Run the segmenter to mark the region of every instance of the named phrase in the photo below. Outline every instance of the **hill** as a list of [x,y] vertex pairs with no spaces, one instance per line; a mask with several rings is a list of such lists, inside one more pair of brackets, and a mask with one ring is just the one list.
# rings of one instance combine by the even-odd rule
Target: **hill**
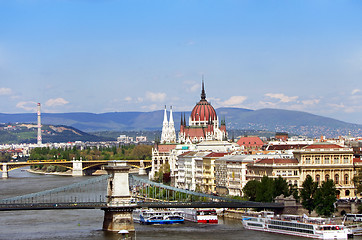
[[[216,110],[220,119],[225,118],[228,130],[245,129],[288,132],[292,134],[303,135],[313,137],[318,137],[322,135],[329,137],[336,137],[342,135],[347,135],[350,131],[353,136],[362,135],[362,125],[348,123],[334,119],[299,111],[284,110],[278,109],[266,109],[254,110],[238,108],[220,108]],[[47,124],[71,126],[85,132],[106,131],[126,131],[149,130],[162,130],[163,110],[149,112],[116,112],[96,114],[92,113],[42,113],[42,123]],[[35,123],[37,118],[35,113],[30,114],[0,114],[0,122],[7,123],[22,122]],[[180,127],[181,112],[174,112],[174,116],[176,131]],[[186,117],[190,116],[190,112],[185,112]]]
[[[81,131],[72,127],[61,125],[42,125],[42,138],[44,143],[49,142],[59,142],[92,141],[99,141],[116,140],[108,137],[97,136],[87,133]],[[36,143],[37,139],[37,126],[34,124],[19,124],[5,125],[0,123],[0,144],[15,143]]]

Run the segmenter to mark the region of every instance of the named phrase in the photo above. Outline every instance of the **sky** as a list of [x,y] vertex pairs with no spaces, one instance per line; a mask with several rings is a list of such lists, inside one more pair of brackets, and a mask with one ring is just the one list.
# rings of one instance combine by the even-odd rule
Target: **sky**
[[362,1],[288,0],[222,0],[31,0],[2,0],[0,4],[0,113],[23,113],[36,112],[36,102],[42,103],[42,112],[54,113],[75,112],[90,112],[94,113],[160,110],[172,106],[174,111],[190,111],[200,99],[201,83],[204,78],[207,99],[215,108],[230,107],[253,109],[273,108],[302,111],[362,125]]

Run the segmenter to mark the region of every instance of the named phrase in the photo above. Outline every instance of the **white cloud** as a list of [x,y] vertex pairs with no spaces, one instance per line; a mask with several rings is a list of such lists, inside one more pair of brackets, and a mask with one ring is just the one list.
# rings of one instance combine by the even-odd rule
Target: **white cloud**
[[272,94],[274,93],[266,93],[265,96],[272,98],[279,99],[280,101],[280,102],[284,103],[293,102],[297,100],[298,98],[298,96],[295,96],[291,97],[287,96],[282,93]]
[[165,100],[167,95],[165,94],[167,93],[160,93],[146,92],[146,98],[151,101],[154,102],[161,102]]
[[128,102],[131,102],[132,101],[132,97],[128,97],[130,96],[124,98],[124,100]]
[[221,103],[224,105],[227,106],[236,106],[244,102],[247,98],[246,96],[233,96],[231,97],[227,100]]
[[259,106],[262,108],[273,108],[277,107],[277,104],[273,102],[271,102],[259,101]]
[[12,90],[9,88],[0,88],[0,96],[3,95],[8,95],[12,94]]
[[184,88],[185,88],[187,92],[192,92],[201,91],[201,84],[194,81],[185,81],[183,82]]
[[305,105],[314,105],[319,103],[320,101],[320,99],[312,99],[308,100],[304,100],[301,102]]
[[32,101],[22,101],[16,104],[17,109],[18,108],[25,109],[23,110],[29,111],[36,110],[37,106],[37,103]]
[[142,106],[141,108],[146,110],[151,111],[157,110],[161,107],[157,104],[151,104],[153,105],[146,106]]
[[45,105],[49,107],[63,106],[64,105],[68,104],[69,102],[62,98],[58,98],[54,99],[50,99],[46,101]]
[[143,98],[142,97],[138,97],[137,99],[137,103],[139,103],[143,102]]
[[342,108],[345,108],[345,105],[343,103],[337,104],[332,103],[327,105],[331,106],[333,108],[340,108],[338,109]]
[[354,94],[358,93],[362,91],[359,89],[356,89],[352,90],[352,95],[356,95]]

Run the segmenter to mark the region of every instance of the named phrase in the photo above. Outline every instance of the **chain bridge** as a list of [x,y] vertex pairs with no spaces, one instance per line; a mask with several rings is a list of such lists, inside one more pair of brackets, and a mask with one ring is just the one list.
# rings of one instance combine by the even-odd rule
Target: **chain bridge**
[[93,178],[66,186],[60,187],[26,195],[8,198],[0,200],[0,211],[29,210],[46,210],[69,209],[101,209],[105,212],[103,224],[103,230],[108,231],[115,231],[126,230],[134,233],[135,229],[134,227],[132,213],[135,208],[140,208],[144,207],[151,208],[249,208],[282,210],[284,205],[276,203],[263,203],[238,200],[180,189],[151,181],[142,177],[129,174],[130,166],[128,166],[126,161],[111,161],[104,168],[108,174]]
[[[11,162],[1,163],[0,172],[2,172],[2,178],[8,178],[9,174],[8,172],[19,168],[31,166],[42,165],[48,165],[59,166],[64,167],[72,171],[72,176],[83,176],[86,170],[90,170],[90,169],[104,165],[105,165],[114,160],[84,160],[83,161],[81,157],[79,160],[74,159],[71,161],[65,159],[43,160],[31,160],[24,162]],[[140,173],[141,174],[145,174],[147,169],[152,167],[152,160],[123,160],[130,166],[134,168],[138,168]]]
[[[262,209],[266,208],[279,209],[283,208],[282,205],[274,203],[263,203],[247,201],[243,201],[181,189],[150,181],[142,177],[134,175],[129,175],[129,186],[131,197],[129,204],[135,204],[139,207],[158,208],[252,208],[257,208]],[[108,175],[104,175],[96,177],[80,182],[65,186],[39,192],[0,200],[0,211],[23,210],[67,209],[101,209],[107,207],[106,200]]]

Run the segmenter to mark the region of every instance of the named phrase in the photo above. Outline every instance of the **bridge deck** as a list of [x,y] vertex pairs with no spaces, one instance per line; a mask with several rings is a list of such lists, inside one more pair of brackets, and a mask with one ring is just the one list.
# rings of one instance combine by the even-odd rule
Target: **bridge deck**
[[[270,209],[281,209],[285,207],[282,204],[272,203],[260,203],[245,201],[246,202],[239,201],[241,202],[137,202],[135,208],[247,208]],[[40,203],[6,204],[0,204],[0,211],[32,210],[46,210],[69,209],[104,209],[108,208],[105,202],[80,202],[78,203]],[[129,207],[129,204],[124,206],[117,206],[121,208],[124,207]],[[132,205],[135,203],[129,203]]]

